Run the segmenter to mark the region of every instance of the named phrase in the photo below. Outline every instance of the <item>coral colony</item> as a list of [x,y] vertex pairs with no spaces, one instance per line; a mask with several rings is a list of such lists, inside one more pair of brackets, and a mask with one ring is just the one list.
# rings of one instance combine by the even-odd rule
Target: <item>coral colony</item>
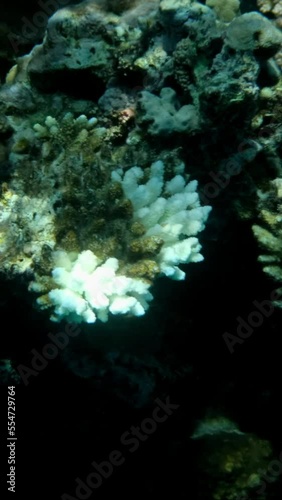
[[[69,114],[63,117],[61,125],[55,118],[48,116],[43,125],[36,123],[33,127],[35,141],[39,140],[39,160],[32,165],[32,175],[39,176],[36,193],[19,197],[22,179],[14,178],[12,190],[6,192],[2,204],[2,225],[7,228],[7,234],[3,231],[2,254],[17,242],[19,232],[22,227],[22,253],[18,253],[13,265],[17,272],[30,271],[36,262],[35,278],[30,285],[30,291],[45,292],[36,302],[42,307],[54,306],[53,320],[64,318],[75,321],[95,322],[96,318],[107,322],[108,313],[121,314],[143,315],[153,297],[149,290],[154,278],[163,275],[179,280],[184,279],[185,273],[178,265],[202,260],[201,247],[196,235],[203,230],[210,210],[209,206],[200,207],[196,181],[187,181],[183,163],[175,167],[165,181],[165,164],[158,160],[145,170],[136,166],[125,170],[121,168],[110,170],[91,186],[91,176],[95,177],[95,168],[91,163],[84,165],[81,155],[93,142],[99,142],[107,131],[97,126],[97,120],[81,115],[75,119]],[[64,223],[64,211],[67,218],[69,207],[64,206],[65,190],[72,199],[72,203],[90,204],[86,219],[77,218],[78,227],[84,226],[85,249],[78,251],[78,244],[73,234],[73,242],[56,246],[56,204],[62,204],[58,214],[60,225]],[[83,182],[75,187],[70,178],[70,167],[78,173],[80,168],[88,169],[89,186],[86,190]],[[72,145],[66,149],[68,132],[72,137]],[[104,205],[106,200],[104,219],[98,205]],[[93,201],[89,203],[89,190],[93,190]],[[46,269],[50,269],[49,276],[42,273],[42,269]],[[55,183],[61,184],[61,189],[54,190]],[[13,216],[20,208],[21,216]],[[83,205],[78,209],[83,213]],[[71,165],[76,160],[78,165]]]

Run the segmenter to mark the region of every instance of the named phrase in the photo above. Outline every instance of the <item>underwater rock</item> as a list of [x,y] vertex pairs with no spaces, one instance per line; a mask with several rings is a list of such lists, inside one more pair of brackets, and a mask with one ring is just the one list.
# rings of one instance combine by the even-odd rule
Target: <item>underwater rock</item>
[[64,78],[66,72],[88,70],[90,75],[97,78],[97,82],[107,80],[113,72],[114,54],[112,44],[114,37],[114,30],[118,25],[118,19],[116,15],[102,13],[95,3],[86,1],[76,7],[67,7],[60,10],[51,17],[48,23],[46,37],[42,45],[38,46],[33,49],[28,67],[28,73],[32,81],[42,88],[51,88],[55,78]]
[[201,3],[188,0],[160,0],[159,21],[165,29],[164,44],[165,49],[169,54],[173,51],[176,45],[183,37],[188,36],[195,40],[200,45],[207,45],[217,30],[216,23],[216,17],[212,9]]
[[[200,498],[211,498],[215,500],[235,500],[251,498],[258,498],[262,500],[268,498],[264,492],[265,488],[265,472],[272,458],[272,450],[269,442],[258,437],[258,436],[240,431],[236,424],[224,417],[218,416],[213,418],[209,417],[201,422],[191,437],[195,441],[197,462],[200,473],[200,482],[199,486]],[[267,482],[274,483],[277,478],[277,473]],[[269,484],[268,490],[272,489]]]
[[119,66],[126,63],[130,53],[138,55],[144,34],[138,25],[150,20],[152,10],[154,13],[154,2],[148,2],[150,9],[143,8],[139,14],[136,28],[131,26],[132,19],[138,14],[139,5],[135,8],[134,6],[122,16],[106,10],[107,5],[91,0],[86,0],[77,5],[63,8],[55,13],[49,20],[45,37],[42,45],[36,46],[31,53],[31,59],[28,65],[28,73],[33,83],[39,88],[47,90],[53,89],[58,81],[63,88],[67,85],[67,78],[80,73],[80,81],[91,80],[93,88],[93,99],[100,97],[109,79],[114,76]]
[[226,43],[235,50],[240,51],[251,51],[259,57],[267,59],[275,55],[277,51],[281,48],[282,40],[282,33],[269,20],[259,13],[255,12],[251,12],[242,15],[232,21],[228,26],[226,32]]
[[22,112],[30,112],[36,110],[36,104],[35,104],[31,89],[26,85],[20,83],[16,83],[10,86],[6,86],[1,89],[0,96],[0,102],[5,109],[6,114],[12,111],[15,113]]

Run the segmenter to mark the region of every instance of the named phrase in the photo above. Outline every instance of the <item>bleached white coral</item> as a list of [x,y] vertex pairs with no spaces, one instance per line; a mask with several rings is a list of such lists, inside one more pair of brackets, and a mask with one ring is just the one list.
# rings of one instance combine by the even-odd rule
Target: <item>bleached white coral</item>
[[[178,172],[170,181],[164,182],[164,165],[162,161],[157,161],[151,165],[149,178],[145,184],[140,183],[144,177],[144,171],[138,167],[134,167],[128,170],[124,175],[118,171],[112,172],[112,179],[121,182],[125,195],[132,203],[134,210],[134,220],[140,222],[146,230],[144,237],[156,236],[162,239],[163,244],[156,260],[163,274],[177,280],[185,278],[185,272],[179,269],[178,264],[183,263],[198,262],[204,259],[200,253],[201,247],[195,235],[204,229],[211,206],[201,206],[197,190],[197,181],[186,182],[185,177]],[[176,171],[183,171],[183,166]]]
[[137,316],[143,315],[148,306],[148,302],[153,298],[149,290],[150,284],[144,281],[117,274],[119,264],[117,258],[109,258],[103,263],[89,250],[81,252],[74,261],[66,252],[56,252],[54,256],[55,260],[55,267],[52,274],[54,282],[60,287],[49,291],[49,299],[55,307],[55,313],[52,318],[56,321],[63,317],[73,321],[82,321],[93,324],[97,318],[103,321],[107,321],[109,312],[113,314],[131,314]]

